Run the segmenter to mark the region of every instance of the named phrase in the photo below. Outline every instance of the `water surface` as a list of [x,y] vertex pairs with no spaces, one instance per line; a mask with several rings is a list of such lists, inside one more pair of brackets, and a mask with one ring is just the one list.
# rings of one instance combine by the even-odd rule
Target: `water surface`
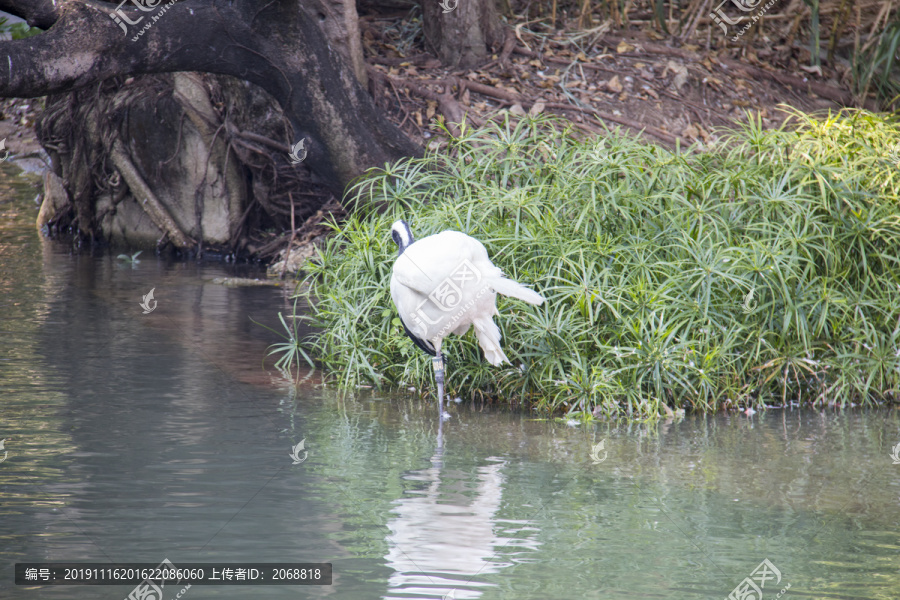
[[[182,598],[247,598],[436,599],[452,592],[454,599],[652,599],[725,598],[767,558],[781,579],[764,579],[763,598],[772,599],[789,584],[785,598],[887,599],[900,597],[900,465],[892,464],[891,448],[900,442],[900,412],[894,410],[829,412],[777,411],[754,415],[689,416],[682,421],[649,425],[610,424],[575,426],[481,405],[456,405],[439,444],[434,407],[414,396],[367,391],[345,396],[311,378],[296,388],[262,363],[267,345],[280,340],[250,319],[274,326],[287,301],[278,288],[225,288],[210,281],[217,276],[256,274],[222,265],[166,262],[144,253],[134,266],[115,258],[115,253],[76,253],[64,244],[42,240],[34,229],[34,186],[4,165],[0,166],[0,436],[8,453],[0,468],[0,598],[123,599],[132,586],[14,586],[13,563],[41,561],[152,562],[331,562],[335,581],[331,587],[191,587]],[[139,303],[154,288],[157,308],[145,315]],[[305,439],[305,461],[293,465],[291,448]],[[165,600],[183,590],[166,586]]]

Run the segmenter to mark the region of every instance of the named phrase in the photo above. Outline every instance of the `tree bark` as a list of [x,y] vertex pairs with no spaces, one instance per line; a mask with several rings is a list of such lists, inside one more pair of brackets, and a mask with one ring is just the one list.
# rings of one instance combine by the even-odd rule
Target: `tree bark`
[[[77,0],[0,0],[0,9],[23,18],[33,26],[48,29],[44,34],[23,40],[0,42],[6,61],[0,60],[0,97],[33,97],[75,90],[115,76],[186,71],[197,71],[230,75],[262,87],[281,105],[294,130],[294,142],[306,137],[306,163],[339,199],[349,183],[368,169],[410,155],[421,155],[421,149],[381,115],[351,69],[327,40],[310,8],[302,8],[302,0],[270,2],[207,0],[141,0],[143,8]],[[346,26],[347,8],[343,13]]]
[[424,31],[426,44],[445,66],[451,68],[469,69],[485,62],[491,49],[502,43],[504,38],[502,26],[494,0],[420,0],[423,13]]
[[311,3],[302,5],[310,17],[318,20],[325,36],[346,62],[352,69],[357,79],[363,87],[367,87],[368,81],[366,67],[363,52],[355,0],[307,0]]

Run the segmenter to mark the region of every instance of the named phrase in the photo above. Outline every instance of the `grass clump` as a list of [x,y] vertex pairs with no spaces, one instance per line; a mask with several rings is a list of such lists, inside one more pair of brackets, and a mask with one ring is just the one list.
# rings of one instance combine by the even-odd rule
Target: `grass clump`
[[702,154],[674,152],[616,135],[581,142],[558,124],[539,118],[495,125],[454,138],[448,152],[395,164],[364,179],[354,189],[365,206],[383,208],[358,210],[339,227],[309,269],[311,320],[320,330],[302,344],[341,385],[411,386],[432,389],[429,359],[405,337],[387,288],[396,251],[388,232],[394,219],[406,218],[418,238],[452,228],[481,239],[494,262],[510,277],[538,290],[548,301],[539,308],[498,296],[503,345],[514,366],[496,369],[484,361],[473,334],[445,339],[450,391],[466,398],[487,397],[571,413],[652,417],[669,407],[704,410],[796,402],[830,406],[896,400],[900,373],[900,125],[895,119],[854,110],[819,120],[797,113],[790,128],[764,132],[758,121],[726,135],[718,149]]

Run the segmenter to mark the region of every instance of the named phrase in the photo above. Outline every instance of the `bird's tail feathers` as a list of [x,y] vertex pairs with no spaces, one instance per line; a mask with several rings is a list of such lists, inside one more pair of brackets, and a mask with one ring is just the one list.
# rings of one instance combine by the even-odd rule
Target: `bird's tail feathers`
[[501,335],[500,331],[498,327],[490,316],[477,318],[473,321],[476,337],[485,355],[485,359],[494,366],[500,366],[501,364],[509,362],[500,345]]
[[503,277],[499,277],[490,281],[490,285],[496,292],[507,296],[516,298],[528,303],[536,305],[542,304],[544,300],[542,296],[533,290],[513,280]]

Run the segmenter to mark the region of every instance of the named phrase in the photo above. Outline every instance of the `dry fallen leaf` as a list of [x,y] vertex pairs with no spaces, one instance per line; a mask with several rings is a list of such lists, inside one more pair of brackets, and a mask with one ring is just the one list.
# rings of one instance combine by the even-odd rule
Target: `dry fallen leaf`
[[658,94],[654,89],[649,86],[644,85],[646,86],[642,86],[645,92],[649,95],[655,99],[659,99],[659,95]]
[[415,113],[415,118],[417,123],[419,127],[423,127],[424,124],[421,112],[417,110]]
[[617,75],[606,82],[605,86],[607,90],[616,93],[623,91],[623,87],[619,80]]
[[822,70],[820,66],[811,66],[813,67],[803,65],[799,65],[800,68],[808,73],[814,73],[821,77],[823,76]]
[[426,119],[431,119],[434,115],[436,111],[437,106],[437,102],[433,100],[427,100]]
[[686,66],[680,64],[670,60],[668,61],[666,69],[675,74],[672,82],[672,86],[675,90],[679,90],[687,82],[688,74],[688,70]]

